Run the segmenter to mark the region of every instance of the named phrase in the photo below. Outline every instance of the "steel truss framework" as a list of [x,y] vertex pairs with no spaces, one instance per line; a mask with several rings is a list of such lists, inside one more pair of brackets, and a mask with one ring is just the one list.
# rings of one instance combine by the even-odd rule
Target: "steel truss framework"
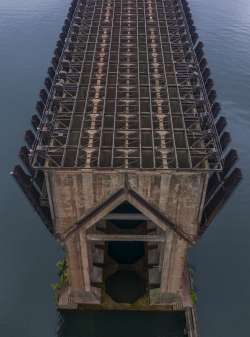
[[32,153],[32,162],[34,167],[52,168],[76,168],[87,169],[91,168],[152,169],[220,170],[220,153],[218,139],[207,96],[187,26],[183,23],[181,3],[173,0],[87,0],[78,2],[44,113],[44,117]]

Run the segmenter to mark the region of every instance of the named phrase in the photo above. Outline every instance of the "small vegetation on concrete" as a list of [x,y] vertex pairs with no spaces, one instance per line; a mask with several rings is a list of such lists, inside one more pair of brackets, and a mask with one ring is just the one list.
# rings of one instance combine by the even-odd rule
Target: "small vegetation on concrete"
[[193,304],[196,304],[197,302],[197,295],[194,289],[191,289],[191,297]]
[[52,284],[52,289],[56,291],[58,291],[65,287],[67,285],[68,281],[67,264],[65,257],[64,259],[58,261],[56,265],[57,267],[58,282],[54,284]]

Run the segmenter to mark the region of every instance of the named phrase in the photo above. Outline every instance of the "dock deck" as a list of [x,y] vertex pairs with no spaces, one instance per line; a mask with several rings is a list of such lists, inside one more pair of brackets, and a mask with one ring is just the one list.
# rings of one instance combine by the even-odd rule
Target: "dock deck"
[[56,50],[61,57],[53,61],[58,63],[52,87],[50,91],[38,137],[34,149],[33,165],[37,167],[52,168],[77,168],[86,169],[93,168],[158,169],[217,170],[221,168],[221,157],[219,141],[209,101],[192,40],[187,24],[184,19],[185,15],[180,1],[168,0],[87,0],[78,2],[63,50]]

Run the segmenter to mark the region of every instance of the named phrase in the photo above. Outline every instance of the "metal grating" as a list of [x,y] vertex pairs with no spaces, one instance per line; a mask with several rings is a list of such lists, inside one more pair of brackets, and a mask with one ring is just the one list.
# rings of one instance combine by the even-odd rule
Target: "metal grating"
[[87,0],[78,2],[45,110],[43,120],[31,156],[33,166],[45,168],[118,169],[151,169],[216,170],[221,168],[218,139],[208,100],[190,37],[185,24],[180,24],[181,3],[173,0]]

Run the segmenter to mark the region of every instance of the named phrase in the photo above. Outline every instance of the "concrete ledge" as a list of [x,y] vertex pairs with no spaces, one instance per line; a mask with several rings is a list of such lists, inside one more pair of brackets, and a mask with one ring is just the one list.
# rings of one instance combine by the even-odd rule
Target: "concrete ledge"
[[66,289],[63,293],[59,294],[57,305],[59,309],[74,309],[78,307],[78,305],[83,304],[101,304],[101,290],[97,288],[91,287],[91,292],[87,292],[81,289],[82,290],[76,289],[69,289],[71,288]]
[[179,295],[171,293],[162,293],[160,290],[160,288],[150,289],[150,305],[182,305],[181,299]]

